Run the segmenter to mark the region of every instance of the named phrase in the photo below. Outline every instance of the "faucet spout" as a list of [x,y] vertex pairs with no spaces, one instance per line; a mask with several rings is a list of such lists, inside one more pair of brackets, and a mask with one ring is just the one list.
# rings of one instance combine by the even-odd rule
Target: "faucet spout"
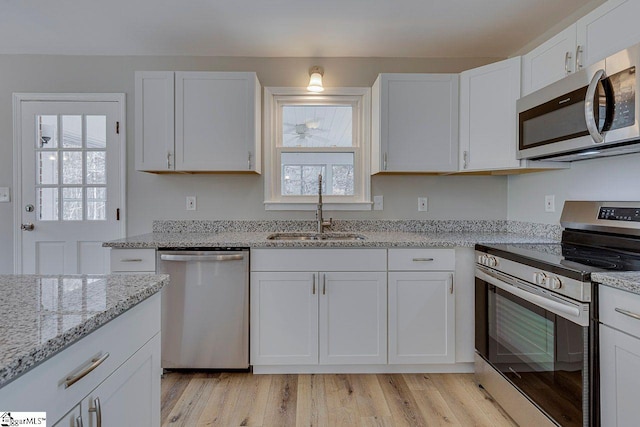
[[332,224],[332,218],[329,219],[329,221],[324,221],[323,216],[322,188],[322,176],[323,175],[319,174],[318,179],[318,200],[316,212],[317,228],[317,233],[323,233],[325,227],[330,227]]

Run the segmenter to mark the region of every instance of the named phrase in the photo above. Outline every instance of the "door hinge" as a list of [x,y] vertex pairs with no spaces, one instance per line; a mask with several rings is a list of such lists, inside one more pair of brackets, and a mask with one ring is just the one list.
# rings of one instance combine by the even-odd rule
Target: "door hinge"
[[120,123],[118,120],[116,123],[116,134],[120,134]]
[[116,220],[119,221],[120,219],[120,208],[117,208],[116,211]]

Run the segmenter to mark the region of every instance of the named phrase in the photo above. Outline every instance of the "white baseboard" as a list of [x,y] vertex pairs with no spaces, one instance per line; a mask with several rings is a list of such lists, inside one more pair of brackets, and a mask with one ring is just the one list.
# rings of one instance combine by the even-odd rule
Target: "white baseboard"
[[457,363],[455,364],[404,365],[287,365],[253,366],[253,374],[368,374],[424,373],[474,373],[474,363]]

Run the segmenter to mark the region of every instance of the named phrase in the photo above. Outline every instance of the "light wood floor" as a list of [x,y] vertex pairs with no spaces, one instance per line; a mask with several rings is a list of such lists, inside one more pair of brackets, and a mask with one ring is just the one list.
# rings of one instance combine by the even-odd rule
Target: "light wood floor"
[[385,427],[394,426],[516,426],[513,422],[491,398],[474,383],[472,374],[296,375],[254,375],[246,373],[193,373],[167,372],[162,381],[162,426],[255,426],[276,427],[299,426],[380,426]]

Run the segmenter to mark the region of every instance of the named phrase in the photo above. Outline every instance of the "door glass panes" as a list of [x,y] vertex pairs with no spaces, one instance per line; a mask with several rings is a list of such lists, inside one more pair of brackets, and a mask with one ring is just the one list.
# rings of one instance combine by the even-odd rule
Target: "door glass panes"
[[343,153],[321,152],[287,152],[281,154],[281,192],[283,196],[306,195],[318,195],[318,175],[323,174],[323,194],[330,195],[354,195],[354,153],[350,152]]
[[353,146],[352,126],[353,110],[352,105],[282,105],[282,147],[349,147]]
[[106,148],[107,130],[106,115],[42,115],[36,117],[37,122],[36,149],[36,192],[38,219],[42,221],[55,221],[106,220],[106,188],[107,178],[106,173],[107,165]]
[[82,116],[62,116],[62,135],[63,147],[82,147]]

